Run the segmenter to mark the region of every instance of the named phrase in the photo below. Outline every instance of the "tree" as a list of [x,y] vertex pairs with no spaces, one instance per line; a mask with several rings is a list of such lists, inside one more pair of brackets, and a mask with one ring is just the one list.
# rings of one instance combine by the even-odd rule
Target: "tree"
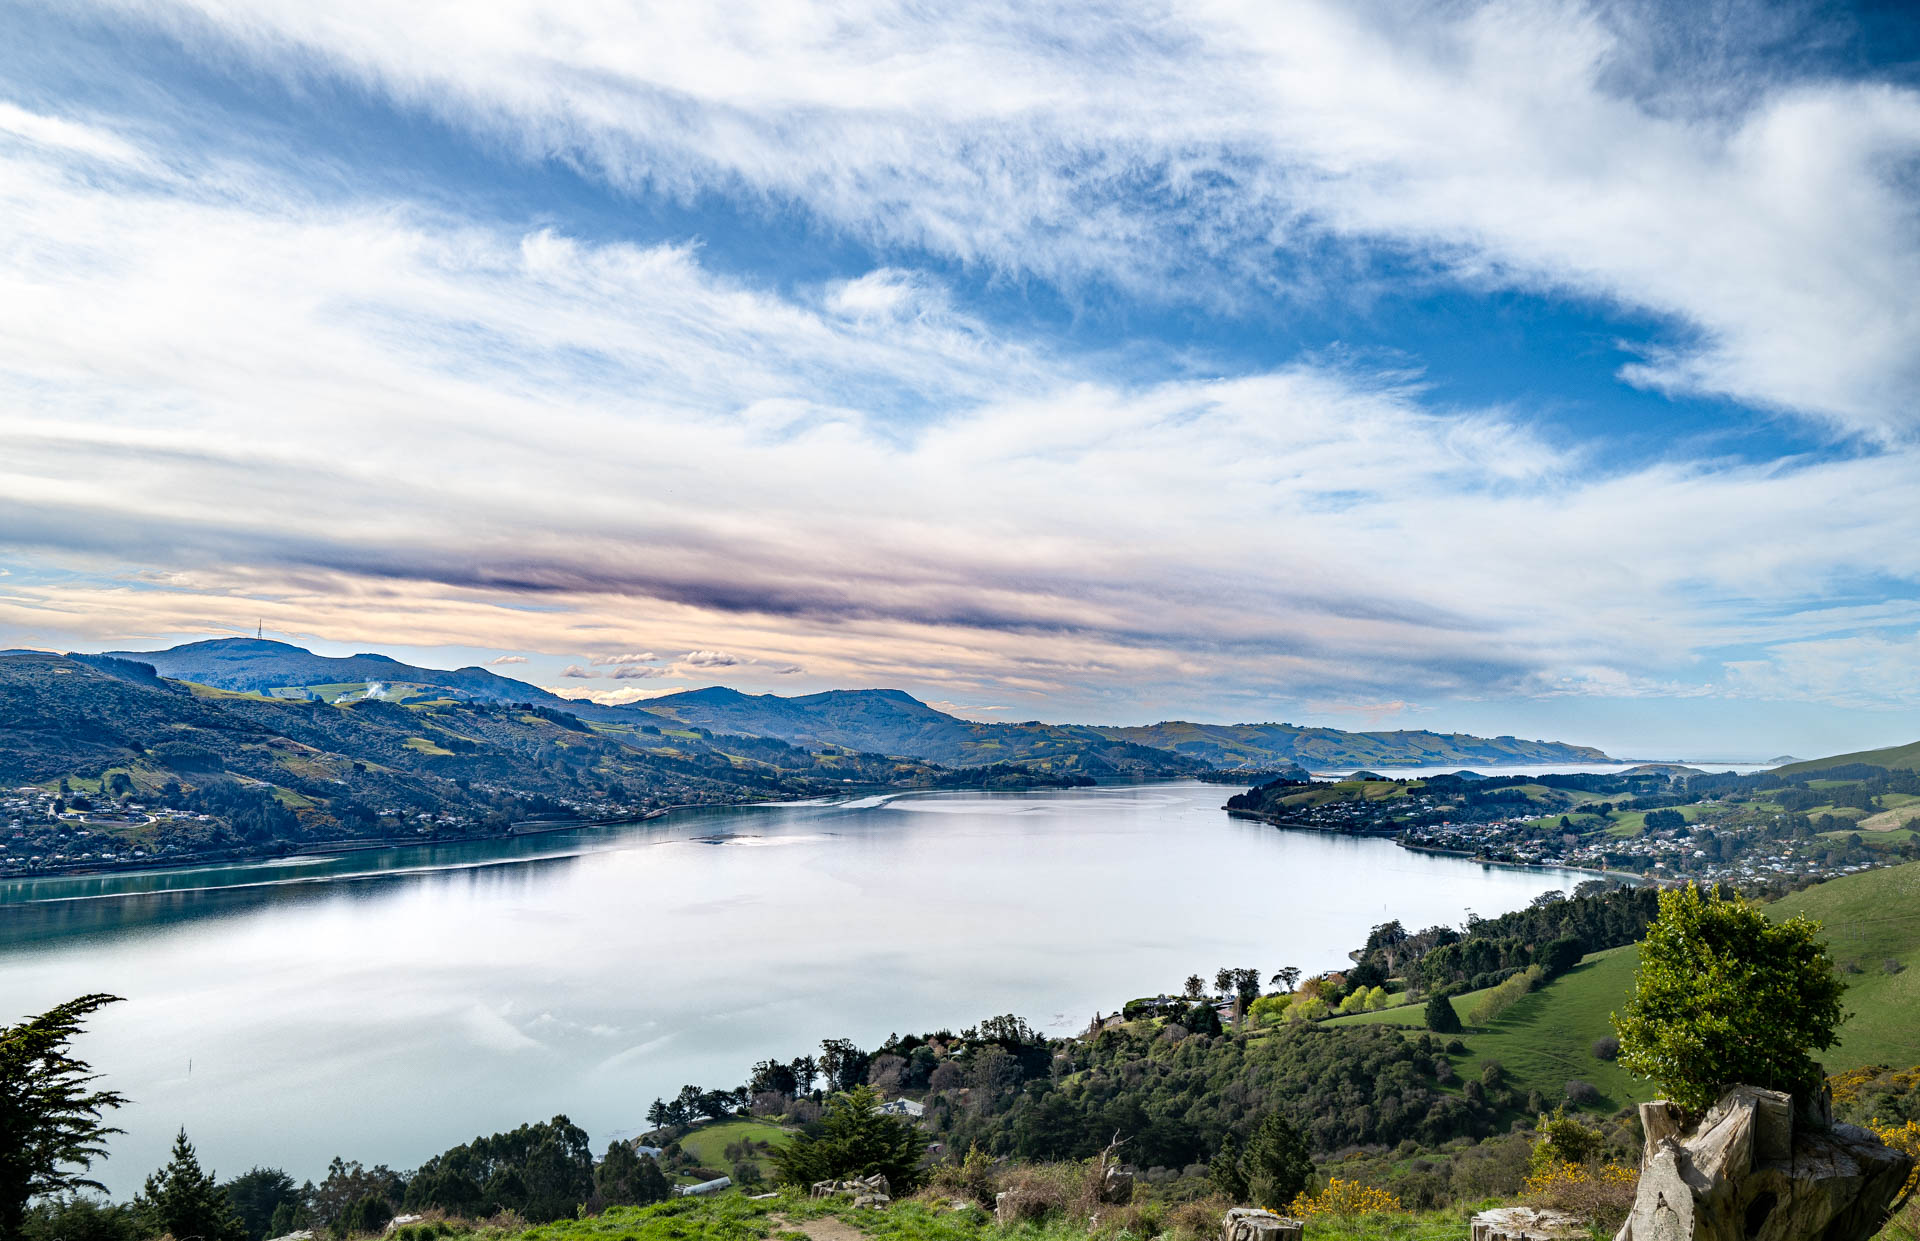
[[289,1211],[297,1211],[302,1200],[298,1188],[288,1174],[281,1170],[256,1167],[227,1182],[223,1188],[246,1227],[248,1236],[254,1241],[281,1234],[270,1231],[275,1215],[284,1204],[291,1204]]
[[1216,1190],[1230,1201],[1236,1203],[1247,1201],[1249,1192],[1248,1181],[1242,1168],[1238,1143],[1230,1132],[1224,1138],[1221,1146],[1208,1165],[1209,1176]]
[[824,1117],[820,1137],[798,1134],[790,1144],[772,1153],[780,1182],[803,1187],[822,1180],[870,1175],[876,1172],[885,1175],[896,1198],[915,1188],[920,1176],[918,1165],[926,1143],[912,1125],[877,1111],[878,1095],[863,1084],[833,1097]]
[[121,997],[90,993],[15,1026],[0,1028],[0,1241],[15,1241],[21,1234],[27,1202],[34,1197],[86,1188],[105,1191],[97,1182],[83,1175],[95,1159],[105,1158],[104,1138],[122,1131],[104,1124],[103,1114],[125,1102],[117,1092],[89,1089],[97,1077],[88,1064],[72,1057],[67,1048],[88,1015]]
[[1462,1023],[1448,996],[1442,991],[1436,991],[1430,998],[1425,1008],[1425,1022],[1428,1029],[1438,1033],[1455,1034],[1463,1031]]
[[1292,966],[1287,966],[1275,971],[1270,980],[1271,984],[1279,987],[1291,993],[1297,984],[1302,972],[1300,968]]
[[669,1182],[652,1157],[640,1155],[629,1143],[616,1141],[610,1144],[605,1157],[594,1171],[596,1194],[607,1205],[645,1205],[666,1199],[670,1194]]
[[1671,1100],[1692,1114],[1702,1112],[1734,1083],[1801,1093],[1818,1087],[1821,1070],[1809,1053],[1832,1046],[1842,1017],[1843,985],[1824,946],[1816,940],[1820,925],[1801,916],[1776,924],[1752,903],[1690,885],[1660,894],[1659,913],[1642,943],[1635,992],[1624,1013],[1611,1017],[1620,1041],[1620,1063],[1634,1074],[1655,1080]]
[[1204,997],[1205,990],[1204,981],[1198,974],[1188,975],[1184,985],[1184,997],[1190,1000],[1198,1000]]
[[1249,1143],[1242,1162],[1246,1172],[1246,1182],[1255,1205],[1282,1211],[1308,1184],[1314,1172],[1306,1136],[1278,1111],[1268,1114]]
[[247,1241],[246,1227],[224,1189],[220,1188],[211,1172],[203,1170],[184,1129],[178,1131],[169,1163],[148,1177],[135,1205],[152,1234],[168,1234],[180,1241]]

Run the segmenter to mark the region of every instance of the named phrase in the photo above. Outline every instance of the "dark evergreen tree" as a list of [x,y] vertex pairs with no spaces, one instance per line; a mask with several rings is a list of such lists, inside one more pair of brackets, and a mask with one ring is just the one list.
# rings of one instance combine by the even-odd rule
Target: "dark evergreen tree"
[[1306,1136],[1278,1111],[1268,1114],[1249,1143],[1242,1161],[1249,1193],[1255,1205],[1281,1211],[1307,1186],[1314,1172]]
[[616,1141],[610,1144],[594,1175],[595,1191],[604,1205],[644,1205],[663,1200],[670,1195],[670,1184],[652,1157],[639,1155],[629,1143]]
[[926,1142],[912,1125],[876,1111],[878,1096],[864,1084],[835,1097],[830,1103],[819,1136],[797,1135],[791,1143],[773,1153],[779,1181],[801,1187],[822,1180],[883,1173],[896,1197],[915,1188],[920,1178],[919,1162]]
[[285,1235],[272,1229],[276,1215],[286,1206],[285,1218],[291,1220],[297,1212],[302,1200],[298,1187],[284,1171],[257,1167],[225,1183],[224,1188],[236,1211],[240,1216],[252,1241]]
[[1249,1184],[1242,1166],[1238,1143],[1230,1132],[1208,1165],[1209,1178],[1217,1191],[1231,1202],[1238,1203],[1247,1202],[1249,1195]]
[[1425,1008],[1425,1022],[1428,1029],[1438,1033],[1459,1033],[1463,1031],[1463,1026],[1452,1004],[1449,996],[1442,991],[1436,991],[1429,1000]]
[[115,1092],[89,1089],[96,1078],[87,1064],[69,1055],[68,1047],[85,1017],[120,997],[94,993],[68,1002],[15,1026],[0,1028],[0,1241],[20,1239],[28,1200],[36,1197],[102,1186],[84,1175],[94,1160],[105,1157],[103,1138],[121,1131],[104,1124],[103,1115],[125,1101]]
[[169,1163],[148,1177],[135,1205],[151,1234],[169,1234],[178,1241],[247,1241],[247,1230],[224,1189],[220,1187],[212,1173],[202,1169],[184,1128],[178,1132]]

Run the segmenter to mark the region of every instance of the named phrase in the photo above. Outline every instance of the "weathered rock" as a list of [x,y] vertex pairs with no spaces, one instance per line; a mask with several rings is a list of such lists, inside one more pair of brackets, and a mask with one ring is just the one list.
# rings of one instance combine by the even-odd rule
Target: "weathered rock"
[[843,1180],[828,1180],[814,1183],[810,1188],[810,1197],[821,1198],[840,1196],[851,1196],[855,1207],[883,1207],[891,1203],[891,1186],[884,1174],[876,1173],[866,1177]]
[[1564,1239],[1585,1237],[1590,1232],[1586,1222],[1579,1217],[1551,1209],[1540,1210],[1524,1207],[1507,1207],[1480,1212],[1471,1219],[1471,1241],[1560,1241]]
[[1301,1220],[1281,1216],[1265,1209],[1236,1207],[1229,1209],[1223,1220],[1222,1241],[1300,1241],[1304,1225]]
[[1665,1103],[1642,1105],[1641,1116],[1647,1139],[1634,1207],[1615,1241],[1864,1241],[1878,1232],[1913,1167],[1913,1160],[1857,1126],[1831,1124],[1831,1098],[1817,1098],[1798,1105],[1786,1094],[1742,1086],[1729,1090],[1690,1132],[1680,1130],[1678,1110]]
[[1109,1165],[1105,1170],[1102,1180],[1100,1200],[1105,1203],[1120,1205],[1130,1203],[1134,1190],[1135,1175],[1132,1171],[1119,1166]]
[[390,1233],[399,1228],[408,1226],[420,1222],[425,1216],[418,1214],[404,1214],[395,1217],[386,1225],[385,1232]]

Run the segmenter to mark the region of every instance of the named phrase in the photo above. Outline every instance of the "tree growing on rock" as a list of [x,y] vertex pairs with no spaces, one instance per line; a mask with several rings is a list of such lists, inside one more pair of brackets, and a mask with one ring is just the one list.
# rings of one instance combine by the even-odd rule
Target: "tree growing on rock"
[[1816,938],[1820,924],[1799,916],[1777,924],[1751,903],[1690,885],[1660,894],[1659,913],[1642,944],[1635,992],[1624,1013],[1611,1016],[1620,1041],[1620,1063],[1632,1073],[1655,1081],[1670,1100],[1692,1114],[1705,1111],[1730,1085],[1742,1084],[1803,1094],[1818,1087],[1821,1071],[1810,1053],[1833,1046],[1842,1016],[1843,985],[1825,948]]

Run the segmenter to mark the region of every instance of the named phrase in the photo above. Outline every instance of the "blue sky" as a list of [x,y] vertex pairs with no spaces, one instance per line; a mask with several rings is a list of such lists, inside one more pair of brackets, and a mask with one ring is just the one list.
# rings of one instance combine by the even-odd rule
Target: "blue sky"
[[10,34],[0,80],[0,645],[139,647],[254,628],[333,652],[376,648],[438,665],[483,662],[563,691],[619,701],[704,683],[783,693],[893,685],[982,718],[1275,720],[1558,736],[1637,756],[1766,757],[1905,741],[1920,733],[1920,205],[1920,24],[1900,7],[1503,4],[911,5],[391,5],[368,0],[91,0],[0,8]]

